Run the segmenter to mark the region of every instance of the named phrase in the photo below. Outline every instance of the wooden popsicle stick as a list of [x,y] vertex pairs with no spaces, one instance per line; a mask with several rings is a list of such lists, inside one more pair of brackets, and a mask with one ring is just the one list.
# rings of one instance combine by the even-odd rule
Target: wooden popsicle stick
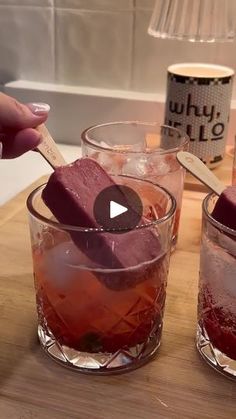
[[42,137],[41,143],[36,147],[39,152],[47,161],[52,167],[54,169],[60,166],[66,165],[67,164],[65,160],[57,147],[56,143],[55,142],[51,136],[48,130],[44,124],[41,125],[37,127],[37,129],[40,133]]
[[205,164],[197,157],[191,153],[183,151],[177,152],[177,159],[181,165],[185,168],[194,176],[201,182],[209,188],[218,195],[222,193],[226,187],[214,174],[213,172],[209,170]]

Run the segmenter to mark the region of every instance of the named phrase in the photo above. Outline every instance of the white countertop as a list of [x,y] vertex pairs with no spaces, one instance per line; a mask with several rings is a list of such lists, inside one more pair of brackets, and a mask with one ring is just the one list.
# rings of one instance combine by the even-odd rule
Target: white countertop
[[[29,152],[24,155],[16,159],[10,160],[0,160],[0,205],[2,205],[32,183],[42,176],[51,173],[52,170],[48,163],[44,160],[40,154],[35,152]],[[73,161],[81,156],[81,148],[78,146],[73,146],[61,144],[58,144],[58,147],[68,163]]]

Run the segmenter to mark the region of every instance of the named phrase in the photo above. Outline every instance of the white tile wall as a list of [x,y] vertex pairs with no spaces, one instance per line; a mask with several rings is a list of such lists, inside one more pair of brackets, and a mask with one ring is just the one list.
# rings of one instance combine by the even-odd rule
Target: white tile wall
[[152,10],[154,8],[155,0],[136,0],[136,8],[139,9],[148,9]]
[[53,19],[53,8],[43,7],[38,8],[25,6],[0,6],[0,82],[4,82],[10,79],[23,78],[31,80],[38,79],[49,81],[53,80],[54,76],[54,42]]
[[64,8],[80,9],[93,10],[103,10],[107,11],[116,10],[132,10],[133,8],[133,0],[54,0],[55,2],[55,7]]
[[51,6],[52,8],[53,4],[53,1],[55,0],[0,0],[0,5],[5,5],[12,6],[10,5],[23,6]]
[[120,12],[100,12],[58,9],[57,8],[56,13],[56,79],[59,83],[113,88],[128,89],[130,80],[132,51],[132,30],[133,12],[128,12],[124,13]]
[[[218,63],[231,66],[236,70],[236,43],[220,44],[194,44],[185,42],[157,40],[147,35],[147,29],[154,4],[154,0],[0,0],[0,83],[18,78],[39,81],[52,81],[67,84],[84,85],[109,88],[163,93],[165,89],[166,77],[166,69],[169,64],[184,61],[201,61]],[[236,99],[236,82],[233,95]]]

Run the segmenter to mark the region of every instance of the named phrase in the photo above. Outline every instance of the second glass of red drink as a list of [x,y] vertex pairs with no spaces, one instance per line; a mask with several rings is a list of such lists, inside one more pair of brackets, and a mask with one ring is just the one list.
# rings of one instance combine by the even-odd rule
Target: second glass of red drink
[[189,137],[179,129],[165,125],[160,125],[156,123],[137,121],[120,121],[94,126],[84,131],[81,136],[82,152],[83,156],[95,159],[109,174],[116,175],[124,175],[133,176],[144,180],[148,180],[165,188],[175,197],[177,205],[172,240],[172,249],[174,249],[177,243],[184,182],[185,170],[179,163],[176,158],[177,152],[182,151],[187,151],[189,146]]

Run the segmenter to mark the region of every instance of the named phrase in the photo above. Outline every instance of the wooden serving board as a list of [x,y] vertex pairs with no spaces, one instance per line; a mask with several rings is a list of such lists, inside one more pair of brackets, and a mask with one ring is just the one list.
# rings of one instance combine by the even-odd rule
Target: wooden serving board
[[[214,169],[213,168],[213,173],[226,185],[231,185],[232,183],[232,176],[233,162],[234,150],[231,146],[227,146],[225,155],[224,159],[219,166]],[[204,192],[204,193],[209,191],[207,187],[201,183],[193,176],[189,173],[186,173],[185,182],[185,188],[186,190],[190,190],[198,192]]]
[[[184,197],[178,248],[172,256],[168,284],[168,288],[162,344],[157,358],[140,369],[122,375],[110,376],[99,376],[85,375],[68,370],[49,359],[40,348],[36,332],[36,314],[31,262],[30,246],[25,201],[28,194],[34,185],[1,208],[0,242],[1,246],[0,261],[0,419],[138,419],[177,418],[181,419],[226,418],[236,418],[236,400],[235,383],[220,375],[203,362],[195,348],[196,313],[199,257],[201,202],[204,194],[186,191]],[[43,183],[42,179],[36,184]]]

